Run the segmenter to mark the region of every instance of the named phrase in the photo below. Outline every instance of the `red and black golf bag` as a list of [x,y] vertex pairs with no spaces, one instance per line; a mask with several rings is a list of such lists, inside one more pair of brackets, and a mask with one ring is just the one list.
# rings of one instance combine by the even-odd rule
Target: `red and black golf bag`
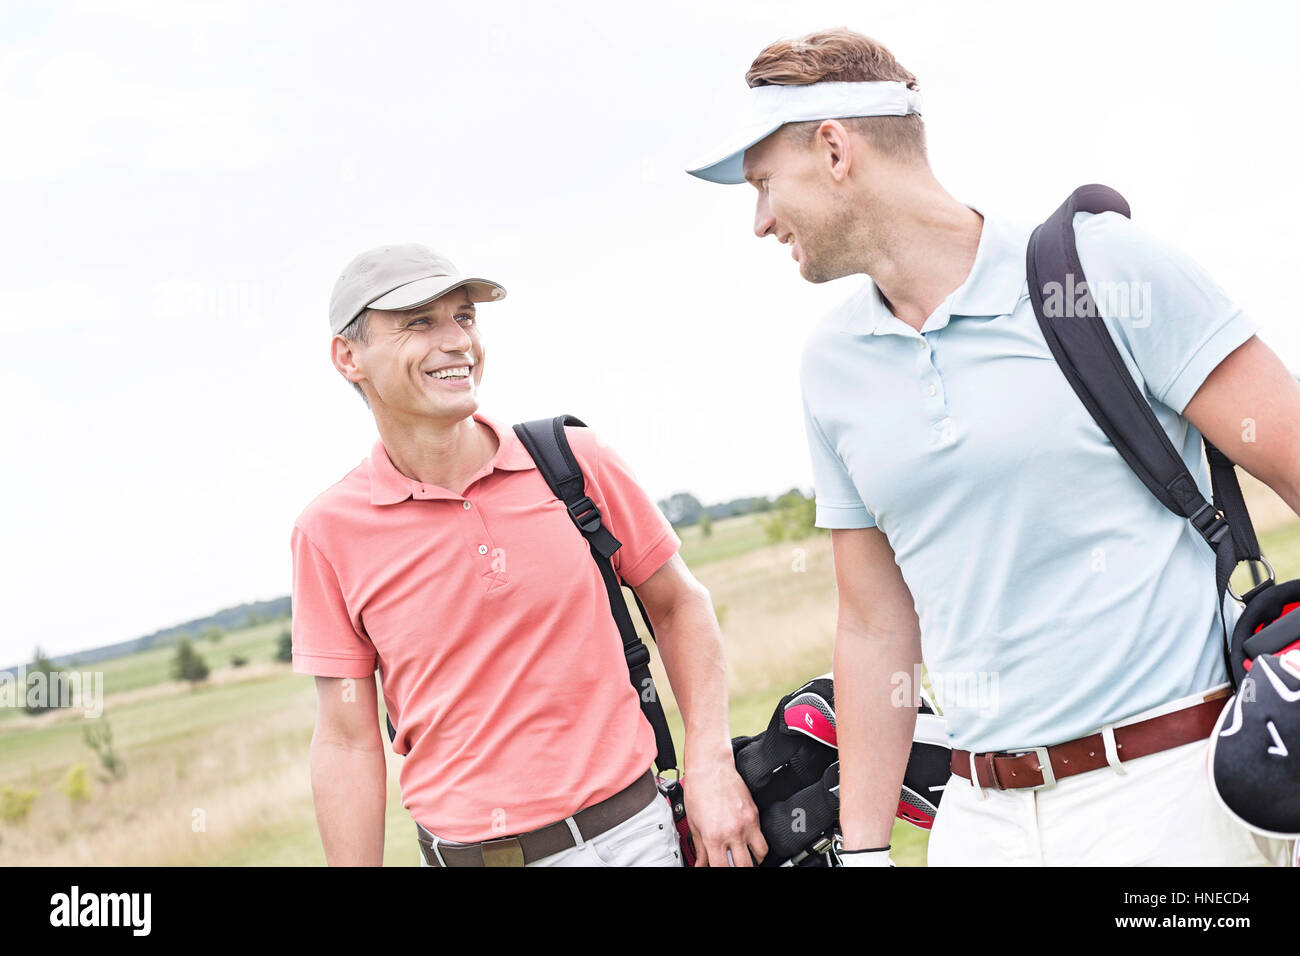
[[[784,697],[778,704],[766,729],[760,735],[732,739],[737,771],[750,790],[759,813],[760,826],[770,851],[760,866],[833,866],[839,864],[831,847],[839,821],[839,768],[833,681],[829,673],[811,681]],[[897,817],[923,830],[932,826],[942,793],[950,774],[951,751],[947,742],[945,722],[922,690],[913,741],[898,804]]]

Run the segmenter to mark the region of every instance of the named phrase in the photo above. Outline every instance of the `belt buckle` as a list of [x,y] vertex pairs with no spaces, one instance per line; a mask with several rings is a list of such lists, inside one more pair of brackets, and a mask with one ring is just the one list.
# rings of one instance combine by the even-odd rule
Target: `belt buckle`
[[525,865],[524,852],[517,837],[508,837],[484,842],[480,845],[484,867],[509,867]]
[[1051,763],[1047,747],[1034,747],[1008,752],[1014,756],[1021,756],[1028,753],[1034,753],[1039,757],[1040,771],[1044,780],[1041,784],[1030,787],[1022,787],[1016,789],[1029,790],[1038,790],[1056,786],[1057,782]]

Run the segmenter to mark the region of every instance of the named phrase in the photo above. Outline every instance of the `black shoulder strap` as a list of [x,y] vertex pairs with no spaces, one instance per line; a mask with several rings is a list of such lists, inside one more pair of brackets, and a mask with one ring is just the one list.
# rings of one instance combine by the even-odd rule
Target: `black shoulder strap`
[[[533,459],[551,491],[563,501],[571,518],[588,543],[594,560],[599,568],[607,591],[610,607],[622,639],[631,682],[638,694],[642,711],[654,731],[657,751],[655,762],[660,774],[678,766],[670,730],[649,669],[650,652],[638,635],[611,560],[621,544],[604,525],[599,510],[586,493],[585,478],[568,442],[565,426],[587,427],[574,416],[562,415],[551,419],[542,419],[514,425],[514,430]],[[633,591],[634,600],[652,638],[654,634],[649,618],[640,600]]]
[[[1213,505],[1206,501],[1127,368],[1089,291],[1077,251],[1073,221],[1076,213],[1113,211],[1129,218],[1130,206],[1118,192],[1096,183],[1077,188],[1057,210],[1032,232],[1027,251],[1027,277],[1035,314],[1047,344],[1065,376],[1095,421],[1138,477],[1167,509],[1188,519],[1217,555],[1216,573],[1220,610],[1231,573],[1241,560],[1261,561],[1259,547],[1237,480],[1233,463],[1206,439],[1206,451],[1211,470]],[[1270,583],[1271,579],[1244,596],[1248,598]]]

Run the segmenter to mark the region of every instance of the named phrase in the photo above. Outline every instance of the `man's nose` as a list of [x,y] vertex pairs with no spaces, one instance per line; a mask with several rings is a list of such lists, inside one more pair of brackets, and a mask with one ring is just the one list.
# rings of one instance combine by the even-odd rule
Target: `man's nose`
[[775,222],[774,218],[766,207],[765,203],[760,200],[757,205],[754,223],[754,232],[757,237],[762,238],[769,234],[773,230]]
[[465,329],[456,322],[453,327],[454,331],[443,339],[440,346],[442,351],[451,353],[456,352],[468,354],[472,350],[473,339]]

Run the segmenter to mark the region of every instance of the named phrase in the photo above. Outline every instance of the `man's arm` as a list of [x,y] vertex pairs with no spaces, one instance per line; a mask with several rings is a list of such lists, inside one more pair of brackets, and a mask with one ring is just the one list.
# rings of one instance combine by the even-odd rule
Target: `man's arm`
[[1300,387],[1273,351],[1254,335],[1220,362],[1196,391],[1184,410],[1185,418],[1229,458],[1273,489],[1296,513],[1300,515]]
[[[911,594],[904,581],[886,537],[878,528],[832,530],[832,542],[839,600],[833,666],[840,763],[840,818],[845,850],[888,847],[915,726],[918,688],[910,688],[921,659],[919,624]],[[910,692],[895,700],[896,675],[905,675]]]
[[682,779],[698,856],[697,865],[728,866],[727,850],[736,866],[752,866],[751,856],[760,861],[768,851],[759,827],[757,812],[747,788],[736,771],[730,742],[726,669],[720,633],[708,591],[693,576],[678,555],[674,555],[635,590],[644,605],[654,627],[659,651],[686,728]]
[[335,678],[317,677],[318,711],[311,747],[311,781],[317,819],[328,866],[381,866],[383,862],[386,794],[386,761],[377,716],[377,694],[373,674],[366,678]]

